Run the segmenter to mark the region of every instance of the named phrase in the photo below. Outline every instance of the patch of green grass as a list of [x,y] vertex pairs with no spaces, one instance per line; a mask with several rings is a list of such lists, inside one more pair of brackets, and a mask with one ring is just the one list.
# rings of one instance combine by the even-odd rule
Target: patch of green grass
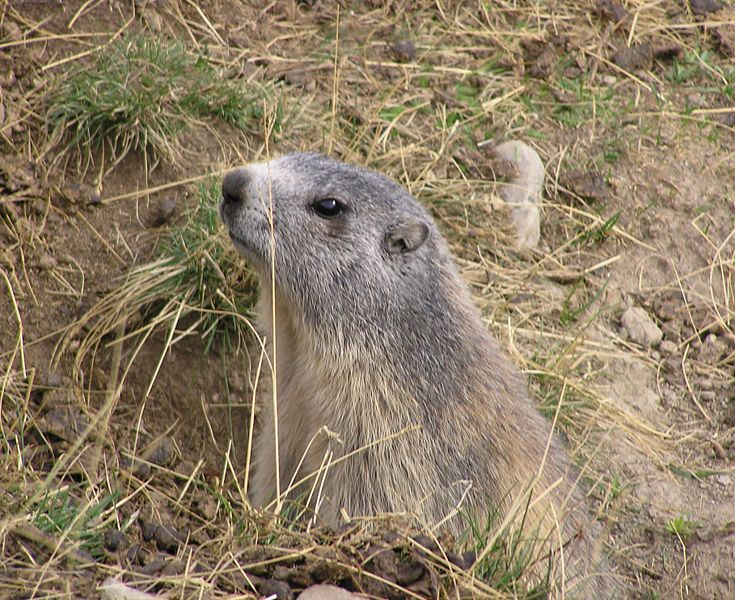
[[243,325],[240,316],[249,314],[256,299],[256,278],[245,266],[227,238],[223,235],[218,213],[220,191],[219,182],[213,178],[200,184],[198,205],[186,214],[186,221],[181,225],[173,228],[161,242],[158,249],[159,260],[153,264],[176,268],[174,276],[167,277],[151,290],[158,300],[153,307],[163,304],[180,303],[200,314],[200,328],[209,348],[216,337],[222,336],[229,342],[229,335],[235,332],[242,333]]
[[607,282],[602,286],[593,294],[590,292],[584,279],[580,279],[575,283],[567,296],[563,301],[561,314],[559,318],[560,324],[564,326],[570,325],[578,320],[580,316],[586,312],[595,302],[601,298],[607,286]]
[[617,223],[621,215],[621,211],[618,210],[602,224],[586,231],[573,241],[573,245],[577,246],[587,243],[598,244],[604,241]]
[[462,542],[481,559],[476,562],[474,569],[474,575],[490,584],[494,589],[513,593],[515,598],[527,600],[540,600],[547,597],[551,565],[547,571],[545,580],[529,588],[522,579],[534,562],[537,553],[536,540],[525,537],[522,532],[522,527],[516,528],[512,533],[495,535],[500,515],[497,510],[490,510],[483,524],[466,514],[463,515],[467,526]]
[[134,267],[120,284],[102,297],[66,334],[65,340],[86,330],[76,355],[76,361],[80,366],[86,357],[92,356],[104,337],[115,331],[123,324],[134,330],[128,334],[148,336],[156,329],[168,329],[168,343],[174,343],[186,335],[196,333],[206,340],[205,351],[209,351],[214,341],[220,341],[228,348],[241,347],[250,328],[248,316],[256,299],[257,280],[237,253],[220,224],[218,215],[219,183],[213,178],[200,185],[198,204],[183,215],[183,222],[172,228],[158,243],[156,260]]
[[719,92],[732,99],[735,92],[735,66],[728,64],[721,65],[717,63],[717,54],[708,50],[692,50],[686,52],[682,58],[676,58],[667,72],[666,77],[670,82],[680,85],[694,82],[711,84],[700,87],[702,92]]
[[667,532],[678,537],[682,540],[685,540],[691,536],[701,525],[701,524],[685,515],[680,515],[668,521],[666,527]]
[[71,498],[69,488],[59,492],[47,494],[34,508],[33,522],[40,530],[53,536],[63,535],[72,541],[78,541],[81,548],[91,553],[93,557],[100,559],[103,555],[103,533],[98,526],[98,521],[103,513],[116,502],[120,494],[114,493],[106,496],[97,503],[82,509]]
[[169,42],[158,36],[140,34],[122,39],[101,50],[92,65],[78,64],[57,80],[48,97],[47,121],[54,140],[65,140],[67,147],[76,148],[83,154],[105,145],[115,156],[121,157],[131,151],[151,152],[155,156],[171,157],[177,155],[176,138],[187,125],[202,118],[218,118],[245,131],[257,129],[265,111],[266,95],[262,89],[228,78],[213,67],[204,56],[193,54],[180,42]]
[[700,480],[721,474],[721,471],[709,469],[690,469],[681,467],[674,464],[670,464],[669,467],[672,472],[677,475],[684,478]]
[[577,128],[585,124],[594,117],[603,121],[612,121],[618,116],[612,105],[614,94],[613,89],[604,89],[598,90],[591,88],[584,79],[570,79],[562,77],[557,82],[558,89],[556,94],[547,89],[547,93],[552,99],[551,117],[564,126],[572,128]]

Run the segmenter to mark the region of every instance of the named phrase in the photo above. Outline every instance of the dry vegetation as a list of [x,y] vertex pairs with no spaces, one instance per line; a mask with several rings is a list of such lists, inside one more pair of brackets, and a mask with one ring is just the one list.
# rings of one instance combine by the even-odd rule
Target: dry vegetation
[[[559,417],[607,534],[609,558],[635,598],[729,598],[735,593],[732,565],[735,542],[735,356],[733,271],[735,191],[735,9],[733,2],[615,0],[556,2],[407,1],[351,3],[325,1],[281,2],[100,1],[45,3],[17,0],[0,6],[0,598],[96,597],[102,580],[113,575],[137,588],[173,597],[284,598],[313,582],[329,581],[379,597],[542,597],[543,590],[523,590],[518,547],[496,531],[452,541],[406,528],[399,519],[377,519],[377,529],[350,522],[341,531],[307,530],[250,511],[244,490],[253,391],[260,355],[246,352],[254,280],[221,233],[216,216],[217,178],[230,166],[293,149],[315,150],[378,169],[407,186],[435,214],[492,329],[527,373],[542,409]],[[488,150],[501,139],[522,139],[535,146],[548,168],[540,251],[514,250],[495,197],[504,175]],[[651,348],[630,339],[619,317],[628,306],[642,306],[663,331],[664,342]]]

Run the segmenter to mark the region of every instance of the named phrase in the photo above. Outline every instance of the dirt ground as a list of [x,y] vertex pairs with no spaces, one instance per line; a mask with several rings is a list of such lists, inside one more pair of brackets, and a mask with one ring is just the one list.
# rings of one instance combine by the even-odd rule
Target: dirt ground
[[[78,325],[133,269],[156,258],[159,238],[177,227],[197,201],[197,179],[269,154],[298,149],[324,152],[379,169],[405,185],[434,212],[493,330],[525,371],[540,402],[557,402],[562,389],[572,398],[564,429],[593,486],[593,498],[607,529],[611,563],[628,585],[630,598],[735,598],[735,354],[733,274],[735,247],[735,6],[732,2],[408,2],[272,2],[265,9],[255,2],[0,2],[0,400],[3,453],[0,464],[0,598],[97,597],[101,580],[122,571],[153,591],[212,597],[287,596],[313,582],[330,581],[380,597],[437,597],[448,593],[447,576],[401,577],[409,567],[432,570],[390,526],[377,542],[352,529],[331,543],[311,533],[286,532],[273,547],[249,543],[263,517],[245,517],[242,471],[246,455],[252,384],[246,350],[208,343],[189,315],[177,327],[175,344],[162,326],[139,349],[136,335],[114,342],[134,325],[106,331],[81,363],[75,360],[91,325]],[[176,159],[132,153],[115,165],[101,150],[83,158],[50,139],[45,119],[48,94],[73,64],[91,64],[113,37],[130,31],[179,40],[234,77],[273,85],[283,113],[282,127],[271,138],[205,119],[182,132]],[[547,168],[540,250],[520,253],[492,234],[487,208],[496,188],[489,155],[476,142],[520,138],[536,148]],[[54,535],[37,524],[47,489],[65,489],[80,506],[96,506],[116,489],[116,496],[88,526],[96,531],[122,530],[119,549],[108,532],[92,567],[65,525]],[[641,307],[657,339],[644,341],[620,319],[630,307]],[[109,383],[121,385],[119,398],[110,404]],[[374,561],[375,548],[391,550],[390,559]],[[476,588],[466,596],[493,597],[488,589]]]

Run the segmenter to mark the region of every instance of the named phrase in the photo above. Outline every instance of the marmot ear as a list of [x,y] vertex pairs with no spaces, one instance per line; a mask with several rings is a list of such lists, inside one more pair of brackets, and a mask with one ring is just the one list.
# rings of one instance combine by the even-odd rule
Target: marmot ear
[[427,239],[429,232],[429,228],[427,224],[419,220],[411,220],[393,225],[388,231],[384,239],[384,246],[389,254],[395,254],[408,253],[413,251],[420,247]]

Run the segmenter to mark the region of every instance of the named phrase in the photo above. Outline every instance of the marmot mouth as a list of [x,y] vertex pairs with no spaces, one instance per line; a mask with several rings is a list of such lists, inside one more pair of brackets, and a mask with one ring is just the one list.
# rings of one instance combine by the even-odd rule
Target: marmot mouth
[[240,256],[249,262],[256,271],[260,271],[267,262],[260,249],[257,245],[242,238],[228,228],[228,233],[235,249]]

